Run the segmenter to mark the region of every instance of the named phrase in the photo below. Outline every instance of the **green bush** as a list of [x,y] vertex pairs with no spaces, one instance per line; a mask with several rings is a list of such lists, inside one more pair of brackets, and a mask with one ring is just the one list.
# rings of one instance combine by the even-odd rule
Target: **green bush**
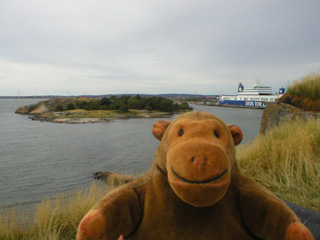
[[100,108],[100,106],[98,102],[92,102],[94,101],[91,102],[83,108],[86,110],[99,110]]
[[56,111],[64,111],[64,109],[62,105],[60,103],[58,106],[57,104]]
[[117,110],[121,108],[124,104],[122,102],[118,101],[114,103],[115,109],[117,109]]
[[186,103],[181,103],[179,106],[179,110],[187,111],[188,110],[193,110],[193,108],[188,105],[190,104]]
[[105,97],[106,98],[102,98],[100,101],[100,105],[102,105],[103,107],[103,105],[107,106],[111,104],[111,100],[109,98]]
[[119,112],[123,113],[127,113],[129,110],[128,106],[126,105],[124,105],[120,107]]
[[162,111],[169,112],[173,112],[174,110],[174,108],[173,101],[169,99],[165,99],[163,100],[162,100],[160,104],[160,108]]
[[131,100],[131,96],[129,95],[124,95],[119,98],[121,102],[125,105],[127,105],[129,100],[130,98]]
[[129,109],[138,109],[140,110],[145,108],[145,105],[143,101],[144,100],[133,98],[128,101],[128,105]]
[[115,110],[116,108],[115,104],[110,104],[108,108],[110,109],[108,110]]
[[81,109],[84,109],[86,105],[87,106],[89,103],[86,101],[80,101],[82,102],[77,102],[77,106]]
[[68,103],[67,108],[69,110],[74,110],[75,108],[75,107],[74,103]]
[[101,105],[101,110],[109,110],[109,107],[105,105],[103,105],[102,107]]

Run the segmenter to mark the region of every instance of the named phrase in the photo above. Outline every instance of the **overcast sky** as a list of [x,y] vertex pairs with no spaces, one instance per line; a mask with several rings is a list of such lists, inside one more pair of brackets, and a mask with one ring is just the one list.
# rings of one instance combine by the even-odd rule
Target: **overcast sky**
[[81,0],[72,1],[32,0],[0,0],[0,96],[20,95],[68,94],[72,95],[89,94],[148,93],[235,94],[239,82],[250,88],[258,79],[262,84],[272,86],[274,91],[309,73],[320,70],[320,1],[307,1],[237,0],[232,1],[144,0],[113,1]]

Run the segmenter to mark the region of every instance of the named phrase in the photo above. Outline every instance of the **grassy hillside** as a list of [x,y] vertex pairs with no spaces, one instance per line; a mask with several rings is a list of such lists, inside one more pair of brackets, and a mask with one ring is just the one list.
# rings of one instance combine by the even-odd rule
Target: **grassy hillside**
[[237,158],[241,168],[245,174],[251,176],[259,182],[284,199],[313,210],[320,212],[320,120],[310,120],[306,121],[300,120],[284,123],[278,127],[272,129],[264,135],[258,136],[252,143],[242,146],[240,145],[237,151]]
[[302,109],[310,111],[314,111],[319,112],[320,110],[320,71],[309,74],[296,81],[287,89],[287,93],[280,98],[280,101],[291,104]]

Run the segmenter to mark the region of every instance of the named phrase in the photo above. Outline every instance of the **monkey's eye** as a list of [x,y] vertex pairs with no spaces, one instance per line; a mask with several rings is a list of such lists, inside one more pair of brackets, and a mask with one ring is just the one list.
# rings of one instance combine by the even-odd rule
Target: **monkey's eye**
[[220,135],[217,130],[214,130],[214,135],[218,138],[220,138]]
[[179,136],[182,136],[184,134],[184,130],[182,129],[180,129],[178,133]]

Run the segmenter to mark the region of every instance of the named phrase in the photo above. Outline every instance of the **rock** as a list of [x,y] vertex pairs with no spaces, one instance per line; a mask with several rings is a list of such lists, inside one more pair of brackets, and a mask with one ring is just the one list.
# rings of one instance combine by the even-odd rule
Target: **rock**
[[29,114],[28,106],[22,106],[18,108],[15,112],[15,113],[24,114]]
[[30,114],[35,115],[42,114],[48,112],[49,112],[48,109],[43,102],[40,102],[36,107],[35,109],[30,112]]
[[311,210],[307,209],[290,202],[284,200],[287,204],[296,214],[299,218],[300,221],[311,231],[315,238],[319,240],[320,238],[320,214]]
[[271,128],[280,124],[283,122],[289,121],[294,119],[299,118],[306,120],[312,118],[316,119],[320,119],[320,113],[311,112],[302,110],[289,104],[280,102],[275,102],[277,103],[267,103],[262,115],[261,123],[260,128],[260,134],[266,132]]
[[37,108],[38,105],[37,104],[33,104],[31,105],[23,106],[18,108],[15,112],[15,113],[22,114],[30,114],[30,112],[31,112],[36,108]]
[[127,175],[113,172],[96,172],[93,177],[97,180],[108,182],[109,185],[112,185],[117,186],[122,184],[131,182],[136,179],[136,177],[131,175]]
[[111,121],[110,119],[106,118],[52,118],[50,119],[46,118],[46,120],[52,122],[57,123],[61,123],[78,124],[95,123],[107,122]]

